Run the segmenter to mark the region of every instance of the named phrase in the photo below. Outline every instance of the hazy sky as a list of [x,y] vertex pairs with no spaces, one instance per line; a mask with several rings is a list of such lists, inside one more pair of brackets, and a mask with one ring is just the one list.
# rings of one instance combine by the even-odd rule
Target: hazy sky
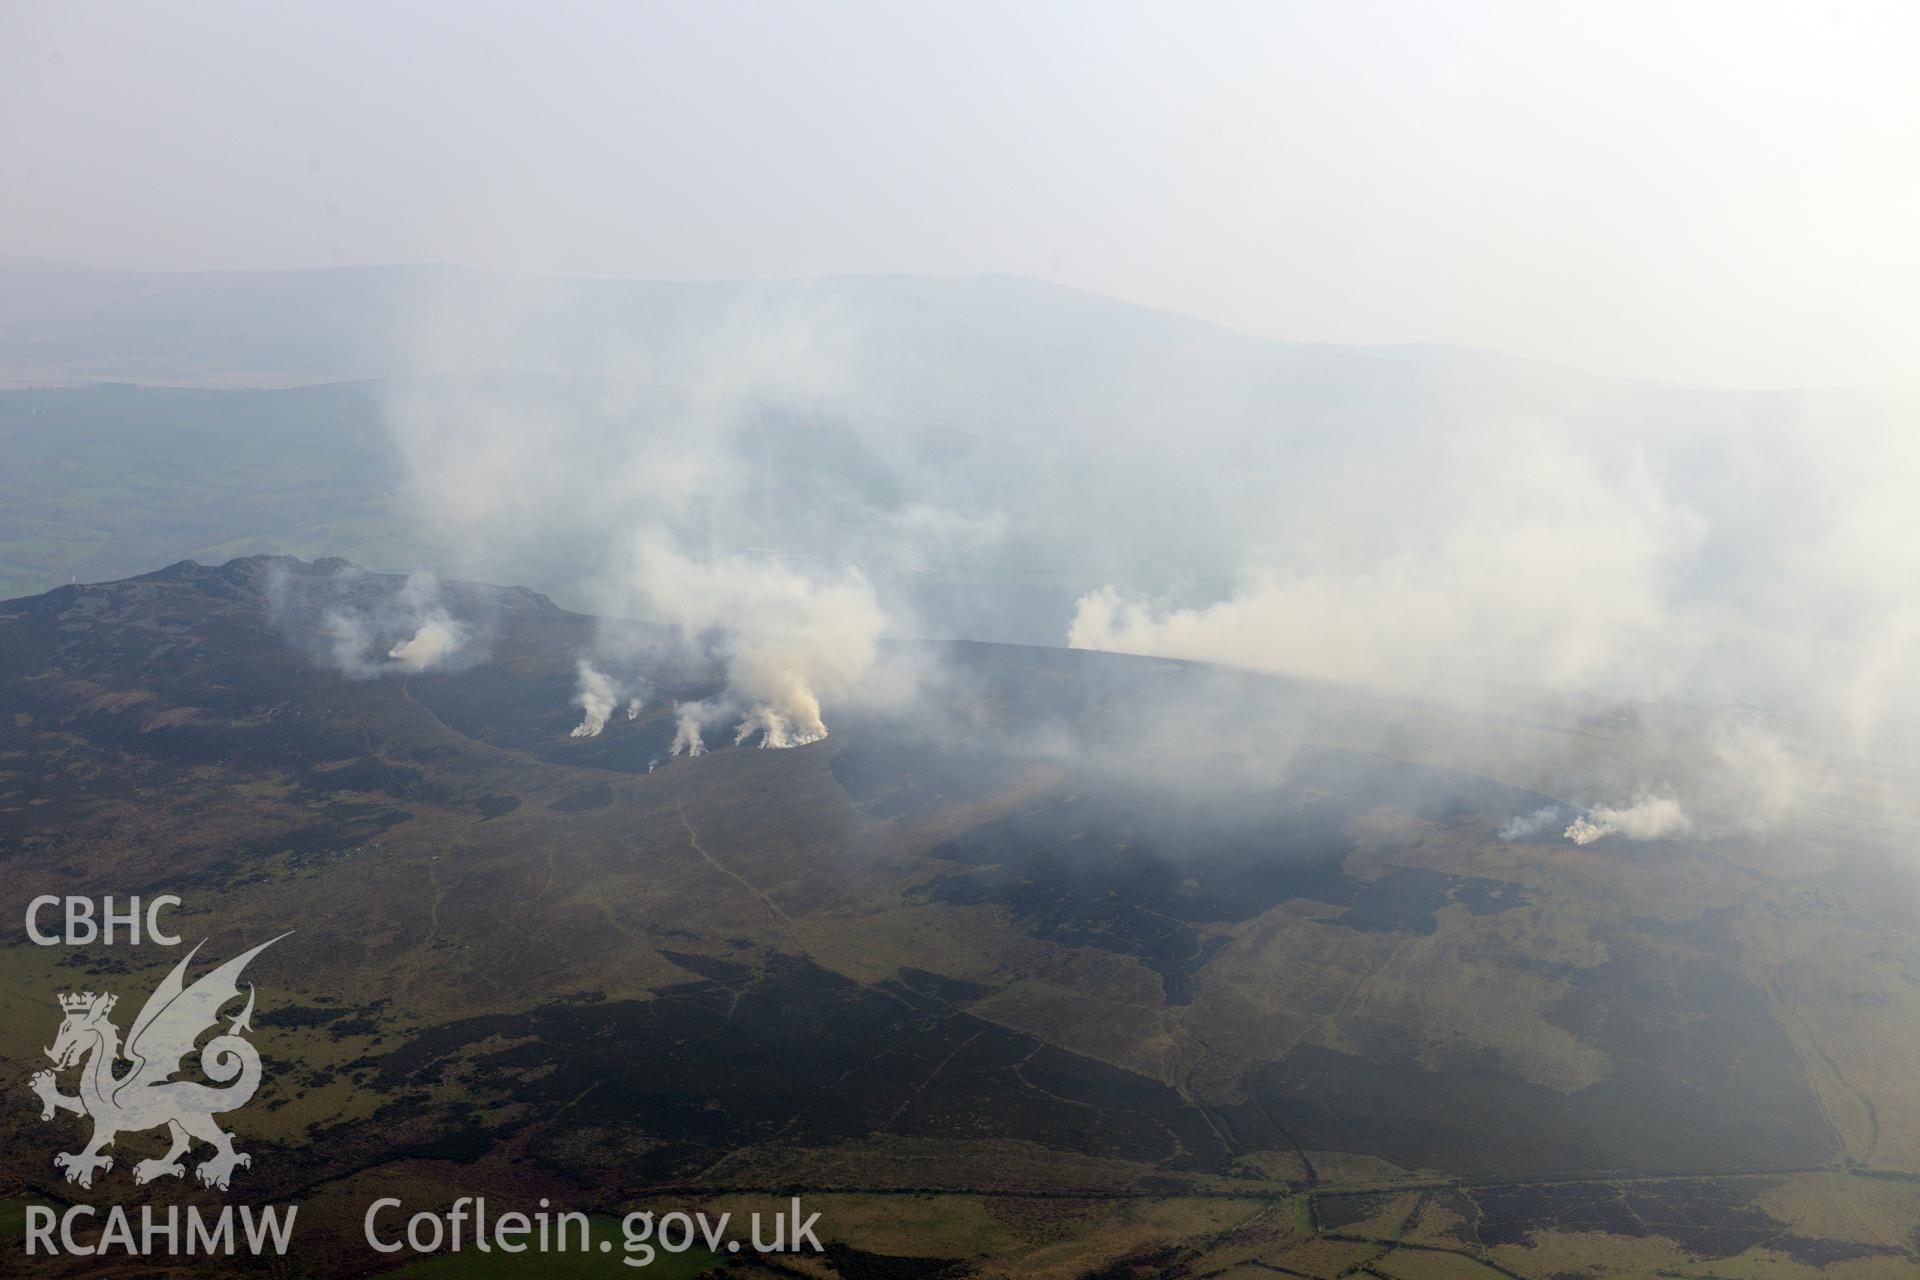
[[1348,342],[1436,341],[1489,347],[1599,370],[1741,385],[1920,382],[1920,5],[1619,3],[905,4],[31,4],[0,0],[0,253],[142,268],[274,267],[431,260],[543,273],[695,278],[874,272],[1008,272],[1050,278],[1288,338]]

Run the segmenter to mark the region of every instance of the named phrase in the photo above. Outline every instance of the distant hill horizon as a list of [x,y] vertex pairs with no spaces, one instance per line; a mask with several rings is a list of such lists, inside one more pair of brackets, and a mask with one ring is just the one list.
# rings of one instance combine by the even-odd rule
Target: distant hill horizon
[[533,275],[444,263],[403,263],[276,269],[137,270],[0,254],[0,387],[66,386],[125,381],[145,386],[278,389],[397,376],[422,371],[397,358],[388,328],[423,291],[470,305],[497,305],[532,288],[548,294],[547,305],[575,306],[601,320],[653,311],[652,322],[696,321],[712,311],[811,291],[889,308],[1022,305],[1037,335],[1065,323],[1100,321],[1110,334],[1212,340],[1339,357],[1461,365],[1639,382],[1648,380],[1581,370],[1489,349],[1432,342],[1348,344],[1260,335],[1209,319],[1040,278],[998,273],[951,275],[888,273],[698,280]]
[[[380,570],[524,583],[576,609],[602,605],[638,530],[665,528],[693,563],[783,565],[806,577],[869,581],[895,635],[1062,645],[1092,601],[1091,645],[1167,645],[1100,630],[1207,610],[1281,583],[1295,649],[1248,661],[1340,678],[1355,650],[1400,640],[1397,584],[1413,585],[1439,618],[1470,598],[1483,620],[1424,633],[1371,669],[1472,678],[1546,677],[1564,654],[1584,690],[1637,695],[1589,657],[1623,619],[1730,618],[1831,584],[1782,585],[1796,548],[1859,535],[1872,563],[1870,527],[1803,500],[1811,476],[1843,502],[1850,451],[1902,437],[1915,405],[1880,393],[1716,390],[1593,375],[1488,353],[1419,344],[1369,348],[1281,341],[1043,281],[1007,276],[875,276],[720,282],[538,279],[449,266],[345,267],[286,272],[139,273],[0,261],[0,437],[11,465],[0,476],[0,596],[249,554],[339,555]],[[1717,661],[1660,682],[1662,695],[1784,706],[1778,680]],[[1872,619],[1833,618],[1814,641],[1838,670]],[[1235,644],[1210,637],[1175,654],[1233,660]],[[1365,646],[1332,638],[1380,603]],[[1515,639],[1493,660],[1481,641],[1494,630]],[[1633,683],[1662,663],[1621,663]]]

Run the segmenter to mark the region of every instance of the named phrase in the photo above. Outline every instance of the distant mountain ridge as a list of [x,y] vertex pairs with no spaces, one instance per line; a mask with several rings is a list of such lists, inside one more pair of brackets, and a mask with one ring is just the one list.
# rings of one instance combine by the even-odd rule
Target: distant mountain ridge
[[[1637,454],[1736,515],[1751,508],[1750,493],[1715,494],[1721,459],[1769,442],[1806,407],[1794,393],[1727,392],[1602,378],[1486,352],[1424,346],[1361,348],[1273,340],[1067,287],[1024,278],[885,276],[718,282],[533,279],[439,265],[153,274],[0,259],[0,434],[12,465],[0,477],[0,595],[139,572],[187,556],[209,561],[256,552],[345,555],[375,567],[522,580],[575,604],[596,548],[574,539],[477,564],[409,499],[406,408],[424,398],[446,417],[482,412],[498,423],[548,421],[611,442],[633,430],[701,432],[728,448],[761,497],[723,523],[715,547],[856,567],[910,595],[924,633],[1057,644],[1082,595],[1108,585],[1204,604],[1228,596],[1259,543],[1300,546],[1326,526],[1314,513],[1332,481],[1386,510],[1374,473],[1432,476],[1457,466],[1453,443],[1498,422],[1524,434],[1544,421],[1608,454],[1601,469],[1624,472]],[[910,521],[927,507],[979,522],[985,541],[949,546]]]
[[1063,337],[1099,344],[1192,343],[1330,358],[1420,362],[1488,359],[1525,367],[1517,358],[1439,346],[1369,348],[1285,341],[1250,335],[1213,322],[1032,278],[998,275],[954,276],[874,275],[775,280],[683,281],[527,277],[443,264],[356,266],[280,271],[233,270],[166,273],[99,269],[42,260],[0,257],[0,387],[122,381],[161,386],[277,387],[389,377],[428,371],[404,339],[409,316],[421,303],[470,312],[530,306],[567,319],[567,328],[647,345],[676,329],[708,323],[734,309],[809,297],[873,313],[886,324],[906,321],[908,333],[937,315],[936,331],[1044,343]]

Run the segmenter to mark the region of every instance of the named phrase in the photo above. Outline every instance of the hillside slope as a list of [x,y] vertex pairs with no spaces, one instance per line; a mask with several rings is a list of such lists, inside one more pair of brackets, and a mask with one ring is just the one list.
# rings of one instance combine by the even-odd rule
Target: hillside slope
[[[699,670],[668,674],[645,710],[593,739],[569,738],[572,663],[596,624],[526,592],[452,583],[445,600],[489,636],[485,659],[460,671],[350,680],[328,666],[313,624],[331,608],[376,609],[401,583],[336,563],[253,558],[0,603],[0,909],[17,919],[36,892],[181,894],[177,928],[216,959],[290,928],[298,931],[254,964],[269,1082],[235,1125],[256,1157],[248,1194],[302,1199],[347,1242],[357,1194],[378,1184],[618,1205],[803,1186],[860,1256],[916,1253],[870,1199],[916,1187],[932,1192],[942,1256],[987,1274],[1076,1274],[1136,1253],[1167,1274],[1204,1274],[1252,1258],[1314,1276],[1326,1257],[1451,1251],[1544,1279],[1576,1256],[1615,1276],[1662,1264],[1909,1267],[1908,1241],[1805,1209],[1841,1183],[1907,1193],[1866,1173],[1920,1171],[1920,1094],[1899,1070],[1920,991],[1914,923],[1843,885],[1763,874],[1715,844],[1497,840],[1493,829],[1550,799],[1511,785],[1345,746],[1339,725],[1404,711],[1307,686],[1150,660],[979,645],[945,646],[932,723],[833,715],[833,736],[807,748],[666,758],[671,700],[706,691]],[[22,1080],[39,1065],[60,989],[111,989],[133,1007],[176,957],[157,948],[42,949],[14,942],[2,954],[0,1071]],[[0,1113],[0,1187],[60,1192],[47,1158],[76,1131],[23,1104]],[[1191,758],[1097,753],[1153,706],[1180,707],[1215,741]],[[1255,769],[1250,744],[1291,725],[1295,746]],[[1312,1196],[1317,1227],[1274,1207]],[[371,1269],[350,1247],[334,1265]]]

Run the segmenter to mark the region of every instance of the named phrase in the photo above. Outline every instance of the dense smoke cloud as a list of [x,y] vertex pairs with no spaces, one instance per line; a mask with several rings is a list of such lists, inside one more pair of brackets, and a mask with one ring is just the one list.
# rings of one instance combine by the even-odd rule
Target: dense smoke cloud
[[1577,818],[1566,829],[1563,836],[1577,844],[1585,845],[1607,836],[1617,834],[1633,840],[1649,840],[1683,835],[1692,829],[1692,824],[1678,801],[1668,796],[1646,796],[1623,808],[1607,805],[1598,806]]
[[[1493,397],[1454,431],[1404,434],[1361,464],[1339,445],[1313,461],[1313,475],[1287,487],[1237,566],[1237,585],[1198,599],[1108,585],[1082,595],[1065,634],[1073,647],[1232,663],[1487,711],[1548,699],[1582,699],[1590,717],[1625,713],[1649,742],[1672,730],[1677,759],[1609,761],[1610,785],[1634,792],[1676,786],[1689,794],[1598,805],[1566,830],[1575,841],[1767,830],[1837,784],[1829,766],[1842,754],[1909,760],[1920,696],[1911,583],[1920,579],[1920,539],[1907,496],[1920,484],[1920,462],[1897,403],[1861,397],[1749,398],[1677,393],[1665,414],[1598,390],[1517,423]],[[1579,790],[1579,742],[1536,764],[1528,783]]]
[[625,576],[648,605],[651,618],[673,624],[687,634],[718,633],[714,643],[725,668],[727,691],[723,699],[681,719],[682,739],[675,747],[697,754],[701,725],[735,715],[735,742],[757,739],[763,747],[785,748],[817,741],[828,733],[821,705],[857,697],[876,673],[879,640],[888,622],[872,588],[856,567],[836,576],[804,575],[777,563],[755,562],[737,556],[701,563],[678,551],[655,530],[635,538]]
[[[384,405],[428,540],[459,549],[461,576],[527,581],[600,616],[665,623],[668,638],[609,625],[585,659],[617,688],[704,662],[718,688],[661,680],[682,755],[730,741],[799,745],[831,729],[838,709],[906,708],[917,673],[894,668],[882,635],[968,636],[1202,660],[1336,683],[1403,706],[1358,747],[1407,752],[1422,705],[1464,713],[1432,730],[1422,755],[1559,797],[1559,825],[1671,795],[1696,839],[1777,831],[1811,811],[1905,803],[1897,769],[1863,776],[1852,761],[1907,762],[1920,693],[1913,653],[1920,622],[1907,587],[1920,576],[1909,494],[1920,487],[1920,439],[1905,429],[1914,406],[1891,396],[1722,392],[1618,382],[1463,351],[1347,351],[1271,343],[1029,282],[888,280],[618,289],[526,281],[417,301],[413,365],[438,372],[391,386]],[[1149,772],[1213,740],[1143,707],[1127,748]],[[581,732],[608,725],[613,701],[583,686]],[[1558,727],[1517,748],[1499,717]],[[1273,776],[1266,759],[1235,771]]]
[[425,620],[410,638],[395,644],[388,652],[387,657],[409,672],[426,670],[457,652],[465,642],[465,627],[451,619],[442,617]]
[[783,298],[725,307],[657,340],[587,342],[563,354],[565,369],[501,375],[499,366],[533,364],[544,313],[539,287],[475,313],[424,304],[419,327],[426,365],[487,369],[395,387],[385,406],[421,513],[434,530],[465,549],[479,571],[499,575],[516,563],[571,564],[567,598],[605,618],[665,624],[669,637],[609,624],[579,666],[575,737],[597,737],[624,700],[632,719],[655,671],[704,661],[719,670],[721,692],[680,706],[674,754],[699,755],[714,730],[766,748],[794,748],[826,737],[834,706],[878,704],[907,696],[911,670],[881,671],[880,638],[914,624],[904,599],[888,599],[863,570],[855,547],[795,544],[785,533],[813,522],[832,530],[848,510],[914,545],[978,545],[998,535],[995,516],[954,513],[922,501],[832,490],[792,464],[793,446],[782,427],[838,432],[859,389],[834,308],[802,288]]
[[1599,804],[1569,820],[1567,808],[1551,804],[1510,818],[1496,830],[1496,836],[1503,841],[1520,841],[1556,829],[1561,837],[1583,846],[1609,836],[1639,841],[1681,837],[1691,832],[1694,825],[1678,801],[1669,796],[1643,796],[1626,806]]

